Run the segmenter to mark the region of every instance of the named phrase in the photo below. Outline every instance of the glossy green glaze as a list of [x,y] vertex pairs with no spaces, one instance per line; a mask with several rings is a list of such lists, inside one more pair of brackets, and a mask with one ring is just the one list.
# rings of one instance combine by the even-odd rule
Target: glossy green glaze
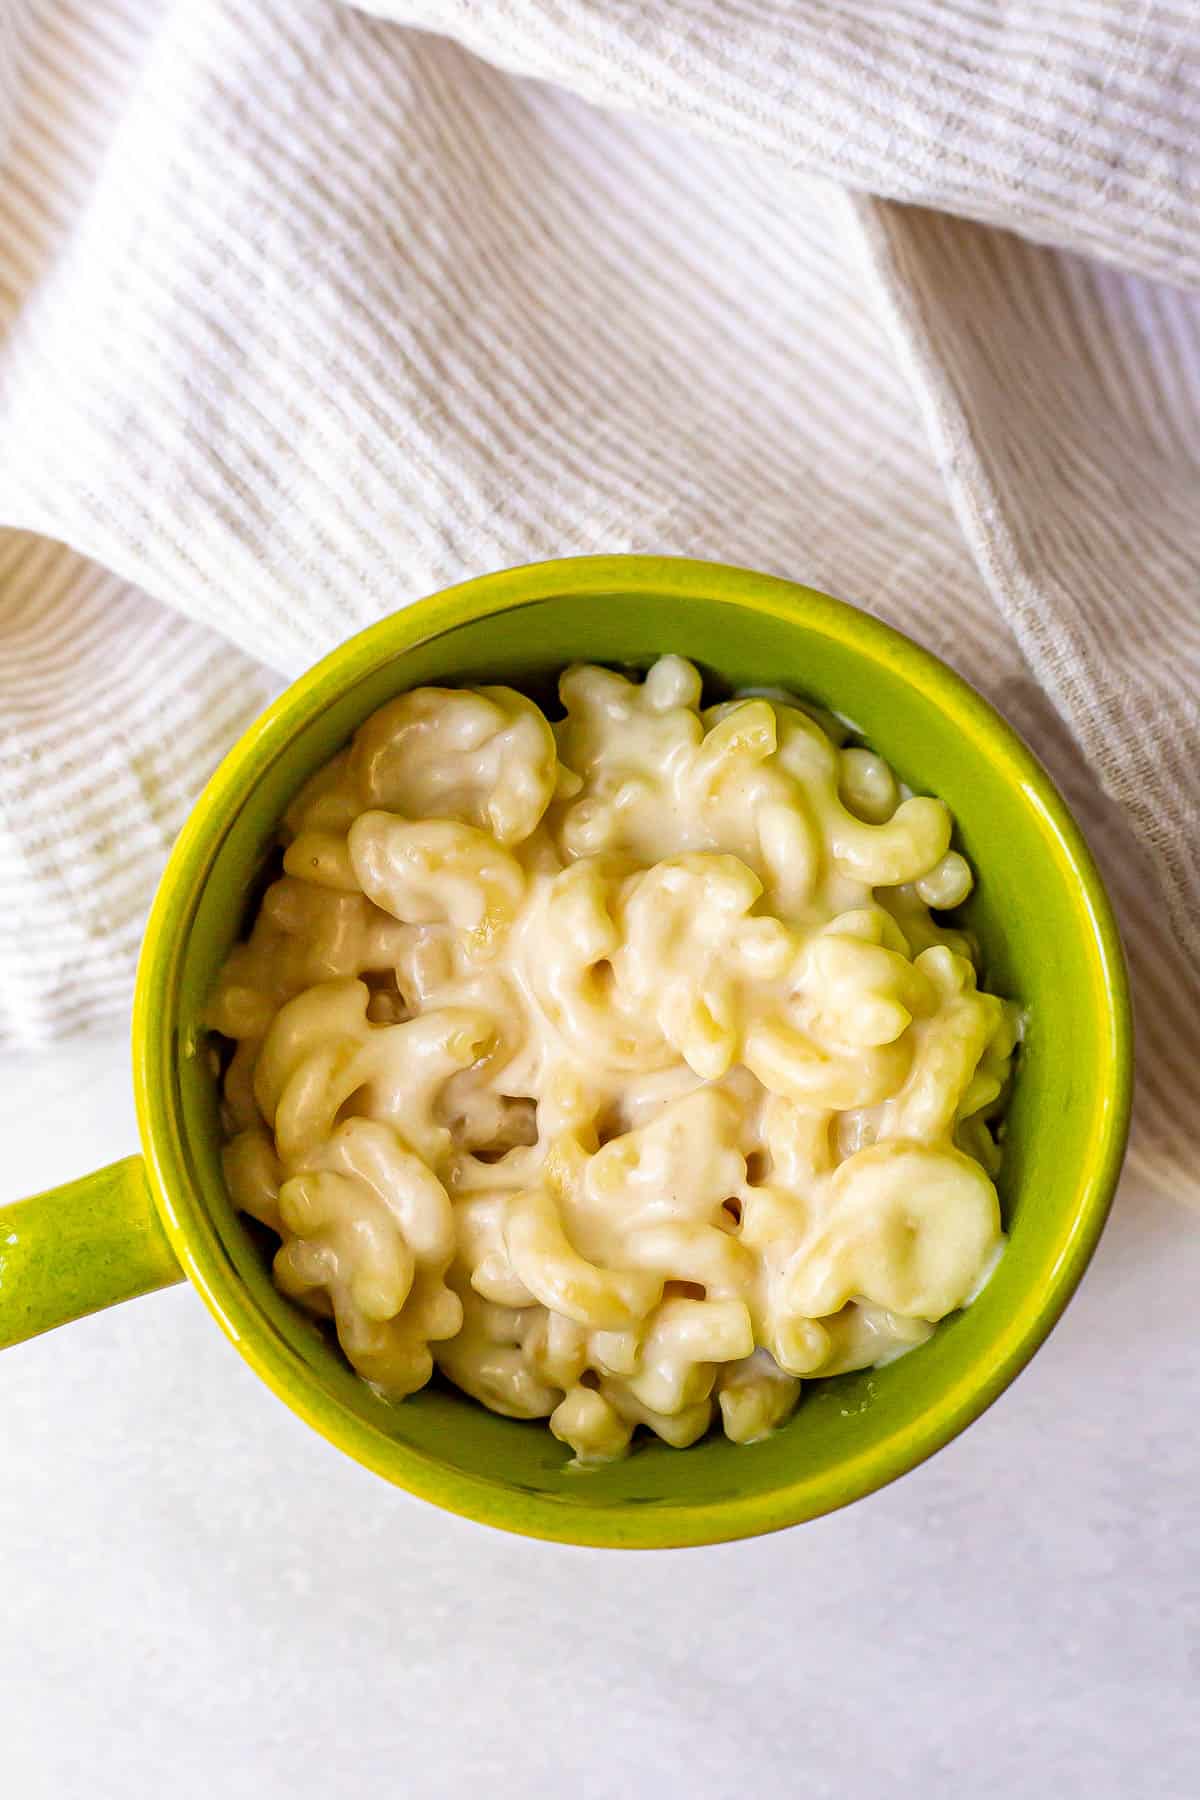
[[0,1347],[6,1347],[106,1307],[183,1280],[183,1273],[166,1237],[147,1184],[143,1159],[135,1155],[61,1187],[0,1209]]
[[[239,743],[211,780],[174,850],[152,912],[139,971],[132,1039],[139,1119],[152,1187],[177,1258],[240,1351],[276,1393],[332,1442],[393,1481],[442,1506],[508,1529],[570,1542],[637,1547],[699,1543],[753,1534],[811,1518],[878,1488],[931,1453],[982,1411],[1022,1367],[1057,1318],[1084,1269],[1107,1213],[1123,1153],[1133,1070],[1123,957],[1106,898],[1086,847],[1049,778],[993,710],[942,664],[869,616],[812,591],[744,571],[665,558],[580,558],[487,576],[413,606],[354,638],[294,685]],[[780,683],[848,717],[915,790],[941,794],[958,819],[958,840],[980,877],[966,914],[983,947],[987,985],[1027,1006],[1030,1026],[1010,1114],[1001,1196],[1012,1242],[976,1305],[941,1327],[927,1345],[885,1369],[809,1385],[795,1419],[763,1444],[739,1448],[716,1436],[682,1454],[650,1442],[624,1463],[581,1473],[544,1427],[500,1419],[438,1384],[393,1407],[354,1377],[323,1330],[276,1294],[260,1244],[230,1206],[220,1175],[215,1081],[201,1013],[220,961],[242,930],[260,889],[278,818],[297,789],[386,698],[423,681],[507,681],[547,700],[561,666],[579,658],[643,666],[665,650],[689,656],[706,672],[712,696],[749,683]]]

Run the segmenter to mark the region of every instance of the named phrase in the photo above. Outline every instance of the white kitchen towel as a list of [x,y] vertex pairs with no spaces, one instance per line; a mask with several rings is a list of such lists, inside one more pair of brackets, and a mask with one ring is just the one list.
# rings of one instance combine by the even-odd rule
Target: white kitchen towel
[[1172,1192],[1200,1191],[1189,1126],[1200,1054],[1200,238],[1200,15],[1179,0],[870,0],[389,0],[382,20],[327,0],[7,0],[0,36],[0,1030],[25,1041],[120,1013],[152,884],[192,794],[274,685],[364,623],[458,577],[539,557],[595,550],[655,550],[721,558],[781,572],[855,600],[906,628],[975,680],[1040,750],[1081,814],[1114,885],[1135,966],[1143,1074],[1135,1155]]

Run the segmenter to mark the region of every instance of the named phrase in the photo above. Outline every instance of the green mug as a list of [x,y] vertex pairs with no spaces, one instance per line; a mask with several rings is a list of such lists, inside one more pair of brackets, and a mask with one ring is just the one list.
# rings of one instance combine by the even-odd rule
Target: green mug
[[[169,859],[148,922],[133,1005],[133,1064],[142,1155],[0,1211],[0,1345],[187,1277],[247,1361],[281,1398],[335,1445],[412,1493],[471,1518],[534,1536],[581,1544],[655,1548],[733,1539],[808,1520],[870,1492],[919,1463],[980,1414],[1022,1368],[1059,1316],[1091,1256],[1112,1199],[1127,1135],[1132,1079],[1131,1016],[1121,946],[1105,890],[1079,830],[1046,773],[994,710],[937,659],[865,613],[803,587],[730,567],[666,558],[614,557],[566,559],[485,576],[417,603],[355,636],[287,690],[227,756],[201,795]],[[547,699],[557,671],[577,659],[644,666],[668,650],[696,661],[715,693],[757,683],[780,684],[846,717],[912,789],[938,793],[954,811],[959,842],[980,878],[964,916],[981,943],[987,987],[1022,1001],[1029,1021],[1007,1122],[1000,1195],[1010,1244],[981,1296],[895,1364],[810,1384],[793,1419],[761,1443],[739,1447],[714,1434],[684,1453],[650,1441],[621,1463],[581,1471],[543,1425],[502,1419],[438,1382],[393,1406],[351,1372],[325,1331],[276,1292],[261,1245],[231,1204],[222,1179],[215,1063],[201,1018],[216,972],[258,898],[280,817],[299,786],[389,697],[421,682],[505,682]]]

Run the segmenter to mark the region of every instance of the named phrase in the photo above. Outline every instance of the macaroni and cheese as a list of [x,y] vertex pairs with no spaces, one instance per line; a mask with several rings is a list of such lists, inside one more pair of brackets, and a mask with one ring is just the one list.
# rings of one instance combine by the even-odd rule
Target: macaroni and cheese
[[1019,1032],[1015,1006],[978,989],[970,940],[931,916],[964,900],[972,883],[940,800],[904,794],[888,766],[832,719],[768,690],[702,709],[700,674],[679,656],[663,656],[639,682],[601,667],[572,667],[560,679],[561,723],[509,688],[417,689],[385,705],[298,795],[284,821],[283,871],[221,973],[208,1021],[233,1047],[224,1070],[225,1170],[235,1203],[280,1237],[273,1273],[281,1291],[332,1324],[349,1362],[384,1395],[399,1399],[426,1384],[435,1368],[487,1407],[520,1419],[544,1419],[582,1463],[621,1456],[639,1425],[682,1448],[718,1421],[736,1442],[759,1439],[792,1412],[803,1380],[881,1363],[917,1345],[980,1287],[1002,1244],[993,1128]]

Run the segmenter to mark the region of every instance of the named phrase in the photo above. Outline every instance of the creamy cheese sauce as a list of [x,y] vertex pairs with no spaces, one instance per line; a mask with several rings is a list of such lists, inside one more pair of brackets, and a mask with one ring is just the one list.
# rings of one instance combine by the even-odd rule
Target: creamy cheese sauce
[[972,882],[941,801],[905,792],[883,759],[846,741],[842,725],[768,689],[702,711],[698,671],[668,655],[639,682],[597,667],[564,673],[560,724],[511,689],[417,689],[382,708],[297,798],[284,821],[284,876],[268,890],[249,939],[228,957],[208,1019],[235,1047],[225,1075],[226,1173],[236,1203],[280,1235],[273,1273],[283,1292],[333,1322],[347,1358],[383,1394],[402,1399],[440,1370],[486,1406],[520,1418],[544,1418],[582,1462],[622,1455],[639,1424],[683,1447],[718,1420],[736,1441],[759,1438],[792,1411],[803,1380],[885,1362],[927,1339],[939,1320],[974,1297],[1002,1248],[992,1129],[1018,1035],[1016,1007],[978,989],[970,941],[930,915],[964,900]]

